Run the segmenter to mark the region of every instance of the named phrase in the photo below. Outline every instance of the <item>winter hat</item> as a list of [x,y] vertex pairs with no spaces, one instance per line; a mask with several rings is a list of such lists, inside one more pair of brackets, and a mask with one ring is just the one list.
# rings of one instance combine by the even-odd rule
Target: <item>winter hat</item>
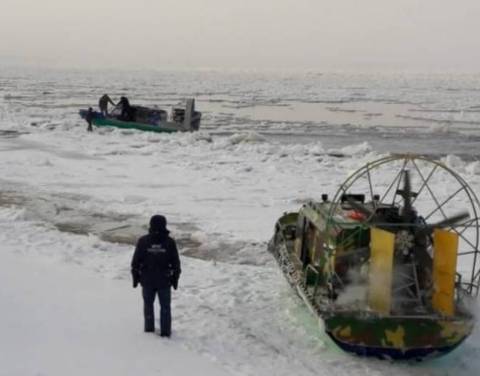
[[150,222],[150,231],[155,233],[166,232],[166,228],[167,222],[165,217],[161,215],[155,215],[151,217]]

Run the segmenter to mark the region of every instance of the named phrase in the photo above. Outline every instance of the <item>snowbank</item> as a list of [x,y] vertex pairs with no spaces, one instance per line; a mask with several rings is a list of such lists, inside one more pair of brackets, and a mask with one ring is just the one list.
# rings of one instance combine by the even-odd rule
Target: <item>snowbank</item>
[[3,249],[0,270],[0,297],[2,316],[0,323],[0,353],[1,375],[46,375],[50,376],[73,375],[170,375],[189,376],[193,374],[208,375],[227,375],[232,374],[215,361],[186,349],[179,337],[166,340],[154,334],[147,335],[142,332],[141,304],[138,290],[133,291],[126,280],[118,281],[107,279],[76,266],[52,264],[33,255],[24,256],[12,253],[14,249]]

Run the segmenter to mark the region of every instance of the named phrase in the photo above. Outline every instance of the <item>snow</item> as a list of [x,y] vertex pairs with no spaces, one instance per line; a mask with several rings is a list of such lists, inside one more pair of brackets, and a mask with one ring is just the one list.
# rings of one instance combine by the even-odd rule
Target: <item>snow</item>
[[[147,135],[114,131],[100,135],[42,133],[23,135],[7,142],[17,144],[16,148],[5,154],[0,170],[2,178],[26,185],[33,185],[42,190],[88,195],[105,200],[111,209],[131,210],[137,213],[147,213],[154,206],[177,221],[201,222],[205,231],[227,233],[243,239],[247,237],[256,241],[263,241],[273,226],[272,219],[282,213],[282,209],[276,205],[295,197],[304,196],[320,198],[322,185],[326,185],[318,172],[335,169],[328,158],[322,159],[322,148],[318,145],[276,145],[252,142],[252,134],[245,135],[247,142],[231,142],[230,138],[207,142],[190,135],[176,135],[170,138],[164,135]],[[247,207],[255,211],[256,221],[251,221]],[[36,148],[27,154],[23,150],[33,144]],[[296,170],[297,180],[290,179],[290,172]],[[136,202],[142,197],[144,202]],[[335,180],[340,182],[340,176]]]
[[476,161],[469,164],[465,167],[467,173],[471,175],[479,175],[480,173],[480,162]]
[[453,169],[457,170],[461,169],[462,171],[465,167],[465,165],[463,161],[458,156],[454,155],[447,155],[443,160],[444,163],[449,167]]
[[[298,208],[297,198],[318,198],[323,191],[331,192],[347,174],[371,157],[371,152],[341,159],[322,154],[319,145],[273,145],[269,143],[232,143],[225,139],[213,137],[210,141],[188,135],[153,135],[136,132],[126,134],[114,132],[92,134],[39,132],[0,142],[0,147],[10,149],[2,153],[0,172],[5,185],[18,195],[27,194],[33,206],[8,205],[0,210],[2,251],[5,255],[3,285],[16,288],[2,288],[2,310],[9,319],[3,321],[7,340],[1,343],[8,348],[7,374],[61,374],[71,367],[83,373],[104,374],[161,373],[161,358],[172,367],[166,374],[183,374],[193,369],[242,375],[347,374],[372,375],[393,367],[393,374],[439,374],[445,362],[453,369],[462,363],[466,375],[472,369],[467,359],[479,351],[476,334],[462,348],[450,356],[419,368],[358,359],[342,353],[330,342],[316,321],[288,287],[266,251],[266,242],[270,236],[275,219],[284,211]],[[200,244],[198,251],[221,248],[201,260],[182,256],[183,272],[179,290],[174,295],[174,336],[167,346],[160,338],[148,337],[141,332],[140,292],[131,290],[128,271],[132,247],[103,241],[96,236],[59,232],[52,219],[61,216],[61,205],[71,208],[70,215],[80,212],[139,216],[145,223],[153,212],[166,213],[175,237],[182,231],[182,223],[194,224],[197,229],[189,233],[190,240]],[[238,241],[242,242],[226,263],[219,261]],[[20,358],[26,351],[30,360],[21,363]],[[53,201],[56,207],[51,208],[43,201]],[[352,150],[369,150],[353,145]]]
[[[265,247],[277,218],[284,212],[297,209],[307,200],[320,200],[323,192],[332,196],[345,178],[364,164],[385,154],[353,127],[335,128],[340,134],[351,134],[348,145],[332,145],[322,137],[293,138],[292,124],[246,121],[232,122],[233,117],[218,119],[207,113],[206,132],[168,135],[105,129],[86,134],[84,124],[68,111],[87,103],[90,84],[80,76],[74,79],[79,88],[74,99],[69,99],[70,83],[54,90],[44,81],[35,86],[56,93],[39,104],[21,79],[13,94],[5,93],[0,108],[0,130],[21,132],[0,134],[0,334],[0,375],[168,375],[380,375],[470,375],[480,367],[480,338],[477,330],[460,348],[444,358],[420,364],[391,363],[353,357],[340,351],[322,331],[322,326],[290,289]],[[165,214],[182,253],[182,273],[179,289],[173,293],[173,337],[169,340],[143,333],[140,290],[131,288],[129,265],[135,239],[143,232],[150,216],[157,213]],[[206,74],[206,80],[175,81],[175,92],[160,98],[167,104],[194,90],[213,93],[208,100],[228,100],[233,114],[259,101],[273,112],[290,94],[307,104],[317,101],[345,101],[357,110],[362,105],[348,99],[349,84],[335,89],[339,77],[326,77],[326,93],[304,92],[304,81],[292,82],[294,94],[277,84],[262,90],[264,81],[249,84],[236,77],[234,86],[243,88],[238,98],[224,93],[236,92]],[[450,153],[443,161],[463,175],[477,193],[480,187],[480,169],[477,161],[467,161]],[[378,78],[372,84],[375,89],[361,89],[370,99],[403,102],[408,96]],[[431,179],[444,198],[449,196],[448,176],[440,173]],[[396,172],[388,171],[373,176],[381,187],[386,187]],[[287,131],[288,141],[269,136],[262,129]],[[151,87],[139,97],[154,103],[159,99]],[[425,90],[414,92],[414,102],[427,101]],[[454,98],[442,97],[432,106],[456,103]],[[451,201],[461,208],[469,203],[462,197]],[[461,106],[473,106],[470,94]],[[386,144],[399,144],[385,133]],[[426,203],[421,212],[431,210],[431,203]],[[260,97],[250,98],[252,92],[262,92]],[[219,123],[226,122],[224,135]],[[352,291],[352,298],[362,292]],[[431,152],[443,154],[440,148]]]
[[52,375],[73,374],[130,375],[139,372],[149,375],[272,375],[332,375],[380,375],[388,372],[393,375],[447,375],[455,369],[455,374],[471,374],[477,364],[470,359],[478,354],[477,333],[460,350],[442,359],[414,366],[362,359],[346,355],[336,348],[322,331],[321,327],[291,291],[276,268],[211,262],[182,257],[183,272],[179,289],[173,293],[173,337],[169,340],[142,332],[142,323],[140,291],[132,289],[128,269],[131,248],[101,241],[95,238],[60,232],[41,223],[25,220],[20,210],[0,209],[0,242],[2,246],[2,262],[0,266],[0,299],[2,311],[0,351],[1,375]]
[[16,254],[17,250],[3,247],[0,268],[0,282],[2,286],[10,286],[14,288],[0,290],[0,299],[2,306],[0,353],[1,374],[10,376],[25,375],[45,376],[50,375],[190,375],[194,374],[215,375],[227,375],[232,374],[212,359],[200,355],[184,347],[179,338],[165,340],[156,335],[143,335],[141,319],[138,291],[131,291],[126,280],[120,281],[106,278],[74,265],[59,265],[27,255]]

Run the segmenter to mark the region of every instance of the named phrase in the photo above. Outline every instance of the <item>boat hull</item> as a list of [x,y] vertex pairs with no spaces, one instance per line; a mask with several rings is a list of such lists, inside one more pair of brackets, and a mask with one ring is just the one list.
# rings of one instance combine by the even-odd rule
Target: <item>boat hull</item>
[[[160,121],[156,124],[150,124],[128,121],[119,120],[111,117],[106,117],[98,112],[94,112],[92,120],[92,124],[98,127],[114,127],[122,129],[134,129],[144,131],[160,133],[172,133],[179,132],[192,131],[195,129],[184,129],[183,124],[179,123],[164,121]],[[85,120],[87,115],[87,110],[80,110],[79,115]]]
[[147,131],[161,133],[172,133],[180,131],[180,129],[175,128],[173,122],[172,124],[165,122],[159,123],[159,125],[154,125],[138,123],[134,122],[122,121],[114,119],[106,118],[94,118],[92,122],[95,126],[102,127],[115,127],[123,129],[134,129],[143,131]]
[[324,317],[325,331],[337,345],[345,351],[364,356],[371,356],[386,359],[405,360],[431,358],[444,355],[458,347],[471,333],[474,325],[473,320],[469,318],[459,319],[444,319],[436,317],[427,318],[413,317],[365,317],[365,312],[352,312],[347,314],[342,313],[334,314]]

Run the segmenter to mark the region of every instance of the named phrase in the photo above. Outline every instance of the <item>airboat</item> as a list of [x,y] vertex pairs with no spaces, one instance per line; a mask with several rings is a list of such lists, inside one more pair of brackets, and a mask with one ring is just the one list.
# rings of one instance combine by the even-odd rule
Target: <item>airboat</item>
[[318,202],[307,202],[296,212],[285,213],[275,224],[274,235],[269,243],[269,250],[275,257],[287,280],[314,314],[322,319],[326,333],[343,350],[363,356],[372,356],[384,359],[410,359],[421,360],[446,354],[458,347],[472,332],[475,321],[473,309],[479,289],[479,202],[473,190],[460,175],[439,161],[415,155],[392,155],[370,162],[350,175],[331,198],[324,194]]
[[[173,108],[170,117],[167,111],[157,108],[151,108],[140,106],[132,105],[131,110],[134,115],[133,119],[126,119],[122,118],[122,110],[120,106],[115,107],[107,116],[96,110],[93,114],[92,123],[99,127],[110,126],[125,129],[134,129],[153,132],[166,133],[195,131],[199,129],[201,120],[201,112],[195,111],[195,102],[193,98],[186,100],[186,104],[184,108],[178,106]],[[78,112],[82,118],[86,119],[88,111],[83,109]]]

